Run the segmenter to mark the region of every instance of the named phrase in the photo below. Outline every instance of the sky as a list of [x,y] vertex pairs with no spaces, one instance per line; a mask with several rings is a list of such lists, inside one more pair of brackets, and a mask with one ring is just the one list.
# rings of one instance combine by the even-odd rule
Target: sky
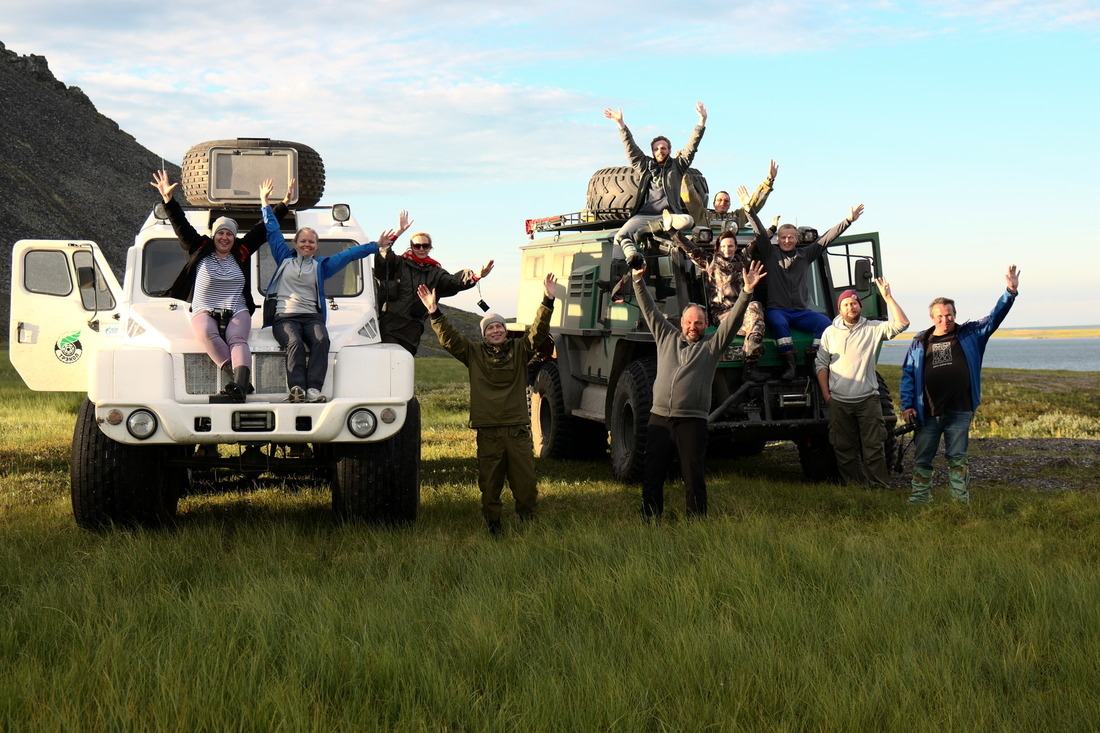
[[303,142],[321,153],[328,173],[323,203],[347,202],[368,232],[393,226],[402,208],[434,239],[433,256],[450,271],[497,262],[481,287],[449,301],[471,311],[480,296],[503,315],[514,316],[524,220],[582,210],[589,178],[597,168],[627,163],[615,126],[601,112],[615,106],[642,145],[658,133],[682,147],[697,119],[693,105],[704,101],[710,117],[695,163],[713,191],[757,186],[773,157],[780,171],[763,217],[828,229],[861,202],[867,211],[849,232],[879,231],[886,277],[914,324],[924,326],[932,297],[953,297],[961,320],[984,316],[999,298],[1009,263],[1021,267],[1020,296],[1003,327],[1100,325],[1100,227],[1090,222],[1100,207],[1100,0],[1003,0],[696,2],[684,6],[638,0],[626,14],[621,3],[368,0],[355,4],[325,0],[291,6],[245,1],[221,18],[207,2],[13,0],[0,17],[0,41],[15,53],[44,55],[57,79],[82,89],[99,109],[150,150],[178,164],[189,146],[212,138],[265,137]]

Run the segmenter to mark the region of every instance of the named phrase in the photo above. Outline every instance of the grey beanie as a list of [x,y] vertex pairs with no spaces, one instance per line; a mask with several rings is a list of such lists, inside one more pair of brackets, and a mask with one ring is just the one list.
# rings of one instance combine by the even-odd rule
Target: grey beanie
[[238,224],[234,219],[224,216],[216,219],[211,228],[212,235],[216,234],[219,230],[224,229],[229,230],[235,238],[238,233]]
[[491,323],[500,323],[501,325],[505,325],[505,319],[498,314],[490,312],[485,315],[481,320],[480,325],[481,332],[484,337],[486,329]]

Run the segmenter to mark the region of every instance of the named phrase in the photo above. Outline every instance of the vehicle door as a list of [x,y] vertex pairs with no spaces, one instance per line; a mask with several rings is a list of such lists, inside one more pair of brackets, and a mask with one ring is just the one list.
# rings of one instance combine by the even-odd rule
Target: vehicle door
[[87,391],[90,356],[108,340],[121,338],[119,311],[121,288],[97,245],[89,241],[45,240],[20,240],[13,246],[9,347],[11,362],[29,387],[41,391]]

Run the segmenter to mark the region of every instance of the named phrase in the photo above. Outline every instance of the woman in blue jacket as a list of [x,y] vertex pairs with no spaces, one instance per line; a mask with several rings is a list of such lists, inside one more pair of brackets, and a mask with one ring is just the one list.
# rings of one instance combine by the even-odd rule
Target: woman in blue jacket
[[[324,282],[352,262],[378,252],[380,243],[389,247],[397,236],[394,230],[385,231],[379,237],[379,241],[355,246],[330,257],[314,257],[318,244],[318,233],[310,228],[300,229],[295,235],[293,251],[288,246],[265,194],[260,201],[269,244],[277,268],[268,286],[264,304],[263,327],[271,326],[276,340],[286,352],[287,379],[290,402],[322,402],[326,399],[322,392],[327,370],[329,343],[326,321]],[[307,360],[307,353],[314,355]]]

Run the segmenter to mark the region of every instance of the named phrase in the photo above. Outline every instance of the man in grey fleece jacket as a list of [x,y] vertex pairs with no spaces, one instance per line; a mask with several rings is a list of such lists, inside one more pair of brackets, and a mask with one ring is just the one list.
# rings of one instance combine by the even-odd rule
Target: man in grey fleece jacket
[[642,504],[642,513],[645,518],[661,517],[664,507],[664,480],[668,472],[668,462],[673,446],[678,450],[686,496],[687,516],[703,516],[708,512],[704,468],[712,380],[720,357],[738,331],[753,290],[765,274],[761,263],[753,262],[748,270],[743,271],[744,286],[735,304],[716,331],[706,335],[707,314],[705,306],[690,303],[682,312],[679,330],[661,313],[643,281],[645,265],[632,270],[639,308],[654,338],[657,350],[657,368],[647,432]]
[[898,335],[910,326],[907,317],[892,295],[889,283],[883,278],[877,278],[876,283],[891,315],[890,321],[870,321],[862,316],[862,304],[856,290],[845,290],[838,299],[839,314],[823,333],[816,359],[816,372],[823,397],[829,409],[829,437],[835,452],[841,477],[847,484],[888,486],[887,462],[883,449],[886,433],[879,399],[875,357],[879,344]]

